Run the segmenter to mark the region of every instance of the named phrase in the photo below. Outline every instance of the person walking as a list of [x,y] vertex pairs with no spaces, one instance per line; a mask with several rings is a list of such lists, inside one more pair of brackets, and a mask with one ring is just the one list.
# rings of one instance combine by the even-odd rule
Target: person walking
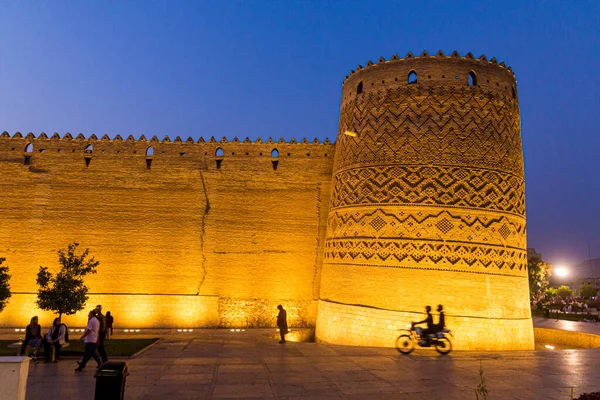
[[276,307],[280,310],[279,311],[277,319],[277,325],[279,329],[281,339],[278,343],[282,344],[286,343],[285,336],[288,332],[287,319],[287,313],[285,309],[283,308],[281,304]]
[[49,330],[47,336],[46,340],[44,344],[44,350],[45,362],[57,362],[60,357],[60,351],[66,340],[66,325],[62,324],[60,318],[55,318],[52,325]]
[[109,339],[113,334],[113,325],[114,319],[110,311],[107,311],[106,316],[106,338]]
[[98,354],[96,344],[98,340],[100,325],[100,321],[96,317],[96,313],[94,309],[88,313],[88,324],[84,333],[79,340],[84,342],[84,351],[82,360],[77,362],[80,366],[74,370],[80,372],[82,372],[90,358],[94,358],[100,368],[102,361]]
[[106,317],[102,313],[102,305],[97,305],[95,309],[96,317],[100,323],[99,333],[98,340],[98,352],[101,358],[103,363],[108,361],[107,354],[104,347],[104,342],[106,335]]

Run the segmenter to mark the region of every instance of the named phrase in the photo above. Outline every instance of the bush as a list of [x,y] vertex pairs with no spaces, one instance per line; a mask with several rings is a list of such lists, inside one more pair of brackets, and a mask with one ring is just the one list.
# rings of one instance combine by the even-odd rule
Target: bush
[[572,296],[572,292],[571,288],[565,285],[561,285],[557,290],[557,295],[564,299],[568,297]]
[[585,393],[583,394],[575,400],[600,400],[600,392],[595,392],[591,393]]

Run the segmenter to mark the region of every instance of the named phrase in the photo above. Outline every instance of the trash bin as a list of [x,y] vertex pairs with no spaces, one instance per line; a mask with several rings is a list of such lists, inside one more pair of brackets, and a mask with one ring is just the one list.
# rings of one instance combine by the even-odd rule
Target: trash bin
[[96,380],[95,395],[95,400],[124,400],[124,395],[126,377],[129,375],[128,370],[127,363],[123,362],[106,362],[100,366],[95,375]]

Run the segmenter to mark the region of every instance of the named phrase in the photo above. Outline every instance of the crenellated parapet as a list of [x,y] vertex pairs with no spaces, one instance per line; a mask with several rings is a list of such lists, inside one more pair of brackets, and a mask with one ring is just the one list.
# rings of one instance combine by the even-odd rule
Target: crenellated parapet
[[425,51],[416,56],[409,52],[403,59],[394,54],[391,59],[387,60],[381,57],[376,64],[369,60],[365,66],[359,65],[343,80],[342,103],[350,101],[360,94],[398,88],[419,86],[424,88],[444,86],[450,92],[473,89],[480,89],[492,94],[516,100],[517,96],[516,79],[511,67],[502,62],[499,63],[495,57],[490,59],[483,55],[477,58],[470,53],[462,57],[456,50],[449,55],[445,55],[440,49],[434,56]]
[[[190,138],[183,140],[179,135],[173,139],[166,135],[161,141],[156,135],[149,139],[143,134],[136,140],[131,134],[124,139],[120,134],[111,138],[106,134],[99,138],[94,134],[87,137],[82,134],[74,135],[66,132],[62,137],[57,133],[50,135],[43,132],[36,136],[31,132],[25,135],[17,131],[11,136],[7,131],[0,134],[0,160],[18,162],[31,165],[49,158],[54,162],[76,158],[89,167],[92,159],[104,159],[114,161],[119,159],[144,157],[148,160],[165,158],[171,165],[175,158],[200,161],[205,163],[211,159],[217,160],[220,169],[223,159],[262,158],[278,159],[285,158],[333,158],[335,145],[326,139],[322,142],[315,138],[311,141],[305,138],[301,140],[292,139],[286,142],[283,138],[276,140],[270,137],[266,140],[258,138],[252,142],[248,137],[242,140],[235,137],[230,141],[225,137],[218,140],[213,136],[208,139],[201,137],[197,140]],[[146,166],[150,168],[153,161],[147,161]]]

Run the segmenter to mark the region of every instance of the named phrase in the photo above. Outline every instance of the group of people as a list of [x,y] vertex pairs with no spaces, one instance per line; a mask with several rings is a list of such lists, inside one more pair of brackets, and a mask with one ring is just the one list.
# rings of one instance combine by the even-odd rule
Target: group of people
[[62,323],[60,318],[55,319],[44,338],[42,334],[41,326],[38,322],[38,316],[31,317],[30,323],[26,328],[26,334],[21,349],[21,354],[31,357],[33,361],[38,361],[37,356],[38,352],[43,344],[44,350],[45,362],[57,362],[60,357],[60,350],[68,340],[68,329],[66,325]]
[[[69,340],[69,328],[58,318],[54,319],[53,323],[46,335],[42,335],[42,328],[38,321],[38,316],[31,317],[30,323],[26,328],[26,334],[21,349],[21,355],[30,356],[32,360],[37,362],[39,349],[44,345],[44,354],[45,362],[58,362],[61,350]],[[78,362],[79,366],[76,370],[82,371],[89,359],[93,357],[99,365],[108,360],[104,345],[104,340],[112,335],[114,318],[108,311],[106,315],[102,314],[102,306],[97,304],[96,308],[88,313],[88,324],[80,340],[84,342],[84,352],[82,360]]]
[[425,308],[426,313],[426,317],[424,320],[412,323],[412,326],[423,324],[425,323],[427,327],[425,329],[418,327],[414,330],[421,336],[421,339],[427,341],[429,334],[435,334],[442,331],[445,327],[445,315],[443,310],[443,306],[441,304],[436,308],[439,313],[439,319],[437,324],[434,324],[433,319],[431,312],[431,308],[428,304]]

